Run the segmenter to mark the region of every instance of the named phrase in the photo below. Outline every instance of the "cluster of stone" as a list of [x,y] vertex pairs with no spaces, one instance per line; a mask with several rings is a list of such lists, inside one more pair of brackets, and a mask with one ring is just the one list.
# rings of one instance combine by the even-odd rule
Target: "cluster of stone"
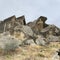
[[52,42],[60,42],[60,29],[54,25],[50,25],[45,23],[45,22],[47,19],[47,17],[43,16],[41,16],[32,22],[30,22],[26,23],[25,18],[25,16],[23,16],[16,18],[15,15],[10,17],[6,19],[5,19],[2,21],[0,21],[0,33],[5,33],[6,35],[8,31],[10,33],[8,34],[18,39],[19,40],[21,40],[21,43],[24,44],[31,45],[29,44],[33,44],[36,45],[34,44],[40,45],[44,45],[44,47],[47,43]]

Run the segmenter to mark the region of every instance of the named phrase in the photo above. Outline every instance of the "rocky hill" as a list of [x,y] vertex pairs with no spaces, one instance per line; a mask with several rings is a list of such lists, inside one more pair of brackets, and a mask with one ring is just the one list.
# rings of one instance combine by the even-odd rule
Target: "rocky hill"
[[[1,60],[7,60],[9,59],[14,60],[12,59],[17,60],[42,60],[40,59],[46,60],[50,59],[51,60],[56,60],[54,59],[59,60],[59,53],[57,52],[60,52],[59,50],[60,48],[60,28],[58,28],[58,27],[54,25],[46,24],[45,22],[47,19],[47,17],[43,16],[41,16],[32,22],[30,22],[26,23],[25,18],[26,17],[22,16],[17,18],[14,16],[16,15],[12,16],[8,18],[7,18],[0,22],[0,46]],[[12,56],[10,56],[10,55],[12,51]],[[8,56],[8,57],[6,56],[7,54]]]

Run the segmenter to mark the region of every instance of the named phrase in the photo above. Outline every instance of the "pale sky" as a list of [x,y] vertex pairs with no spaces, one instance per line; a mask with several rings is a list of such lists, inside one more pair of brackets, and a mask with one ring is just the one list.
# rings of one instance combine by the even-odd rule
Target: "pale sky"
[[24,15],[25,15],[26,20],[27,22],[32,21],[36,19],[41,16],[46,16],[48,19],[46,23],[50,24],[54,24],[59,27],[60,27],[60,0],[0,0],[0,20],[2,20],[8,17],[15,15],[18,17]]

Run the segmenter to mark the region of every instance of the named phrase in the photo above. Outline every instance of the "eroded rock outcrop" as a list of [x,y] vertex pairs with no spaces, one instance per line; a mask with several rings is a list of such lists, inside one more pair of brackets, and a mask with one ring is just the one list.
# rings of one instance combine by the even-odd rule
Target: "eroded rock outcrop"
[[41,30],[41,33],[46,37],[48,37],[50,35],[56,36],[60,36],[60,29],[54,25],[50,25]]
[[[59,41],[60,35],[60,29],[54,25],[50,25],[45,23],[45,22],[47,19],[48,18],[44,16],[40,16],[39,18],[32,22],[30,22],[26,24],[25,17],[23,16],[17,18],[14,16],[16,15],[12,16],[6,19],[3,20],[5,21],[1,21],[0,24],[0,33],[4,33],[5,31],[5,33],[10,32],[7,34],[10,34],[10,36],[14,36],[13,37],[18,39],[19,41],[20,39],[23,44],[23,40],[25,44],[29,44],[33,43],[39,45],[46,45],[47,42],[54,42],[58,41],[59,43],[60,39]],[[38,38],[38,36],[39,36],[39,37]],[[56,39],[56,40],[55,41],[55,39]],[[30,40],[31,40],[31,41],[30,42]]]
[[14,16],[16,15],[12,16],[8,18],[4,19],[5,20],[1,22],[0,25],[0,33],[4,32],[9,31],[12,29],[13,31],[14,27],[16,27],[18,25],[26,25],[25,18],[26,17],[22,16],[17,18]]
[[48,26],[45,22],[47,19],[46,17],[42,16],[41,15],[38,19],[32,22],[29,22],[27,25],[31,27],[33,31],[37,34],[39,34],[40,31],[44,28]]

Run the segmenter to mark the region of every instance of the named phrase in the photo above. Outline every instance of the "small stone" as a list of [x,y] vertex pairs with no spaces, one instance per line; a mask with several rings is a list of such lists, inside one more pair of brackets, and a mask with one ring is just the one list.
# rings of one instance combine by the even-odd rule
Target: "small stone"
[[23,42],[25,46],[26,45],[35,45],[34,41],[32,40],[34,39],[29,39],[27,40],[26,40]]

